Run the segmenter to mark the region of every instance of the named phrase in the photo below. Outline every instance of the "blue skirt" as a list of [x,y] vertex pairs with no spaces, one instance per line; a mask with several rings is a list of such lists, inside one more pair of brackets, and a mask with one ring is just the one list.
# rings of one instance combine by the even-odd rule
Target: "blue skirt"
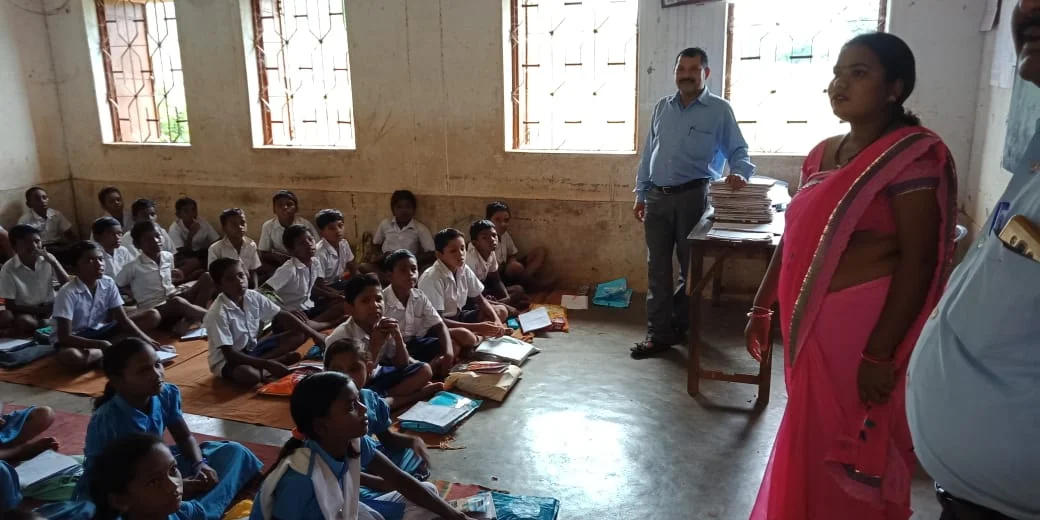
[[28,417],[35,408],[34,406],[25,409],[16,411],[2,415],[5,422],[0,429],[0,445],[8,444],[18,437],[21,432]]
[[0,513],[14,509],[21,503],[22,499],[18,478],[14,468],[3,461],[0,461]]
[[[216,487],[205,495],[194,500],[183,502],[177,516],[178,520],[220,520],[224,513],[240,490],[251,480],[261,473],[262,463],[253,453],[239,443],[228,441],[201,442],[200,448],[209,465],[216,471],[220,480]],[[187,478],[194,476],[191,465],[174,445],[171,449],[183,477]]]

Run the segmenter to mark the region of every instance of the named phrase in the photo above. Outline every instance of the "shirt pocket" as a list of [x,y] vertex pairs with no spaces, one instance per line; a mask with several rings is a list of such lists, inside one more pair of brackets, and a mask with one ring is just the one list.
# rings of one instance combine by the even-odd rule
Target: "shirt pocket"
[[989,236],[982,245],[982,249],[970,278],[965,282],[956,298],[950,301],[948,315],[949,325],[968,348],[985,346],[985,350],[1017,347],[1029,343],[1035,343],[1040,332],[1040,264],[1009,249],[995,236]]
[[693,158],[700,160],[705,160],[709,161],[713,158],[715,150],[715,133],[714,128],[709,125],[702,123],[697,123],[690,126],[684,141],[684,147]]

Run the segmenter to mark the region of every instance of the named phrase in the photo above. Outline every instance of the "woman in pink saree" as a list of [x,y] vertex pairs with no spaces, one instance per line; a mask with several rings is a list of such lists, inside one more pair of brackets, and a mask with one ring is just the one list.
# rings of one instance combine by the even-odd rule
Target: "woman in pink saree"
[[938,301],[951,265],[956,214],[956,178],[953,162],[943,142],[902,107],[915,84],[914,55],[902,40],[887,33],[861,34],[843,47],[828,91],[835,114],[850,125],[850,133],[820,142],[804,162],[800,189],[788,209],[786,233],[755,299],[746,331],[749,352],[759,360],[777,301],[785,346],[785,380],[789,398],[751,518],[755,520],[906,519],[910,517],[910,482],[916,462],[904,410],[906,366],[925,319]]

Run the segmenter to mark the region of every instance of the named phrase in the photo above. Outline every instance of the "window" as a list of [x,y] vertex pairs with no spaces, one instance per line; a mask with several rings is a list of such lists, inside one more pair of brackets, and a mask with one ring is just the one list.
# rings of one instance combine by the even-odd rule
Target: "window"
[[742,131],[752,153],[805,154],[823,138],[848,131],[832,112],[825,92],[833,76],[832,69],[843,44],[855,35],[884,29],[886,0],[791,0],[784,2],[773,0],[736,0],[730,9],[727,92]]
[[322,146],[355,148],[351,83],[347,45],[347,31],[343,0],[252,0],[259,85],[259,104],[264,144],[286,146]]
[[637,0],[511,0],[509,44],[507,62],[512,61],[511,74],[507,73],[507,91],[511,92],[511,117],[507,117],[507,148],[515,150],[570,151],[635,151]]
[[95,0],[106,85],[106,99],[111,119],[113,141],[133,143],[189,143],[188,122],[174,2],[158,0]]

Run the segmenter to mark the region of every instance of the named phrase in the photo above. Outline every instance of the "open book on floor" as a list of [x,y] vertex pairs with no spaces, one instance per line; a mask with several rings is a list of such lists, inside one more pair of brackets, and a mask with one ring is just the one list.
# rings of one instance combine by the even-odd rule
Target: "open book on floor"
[[517,365],[521,365],[532,355],[540,351],[530,344],[510,336],[504,336],[500,338],[487,338],[474,350],[474,358],[485,360],[502,361]]

